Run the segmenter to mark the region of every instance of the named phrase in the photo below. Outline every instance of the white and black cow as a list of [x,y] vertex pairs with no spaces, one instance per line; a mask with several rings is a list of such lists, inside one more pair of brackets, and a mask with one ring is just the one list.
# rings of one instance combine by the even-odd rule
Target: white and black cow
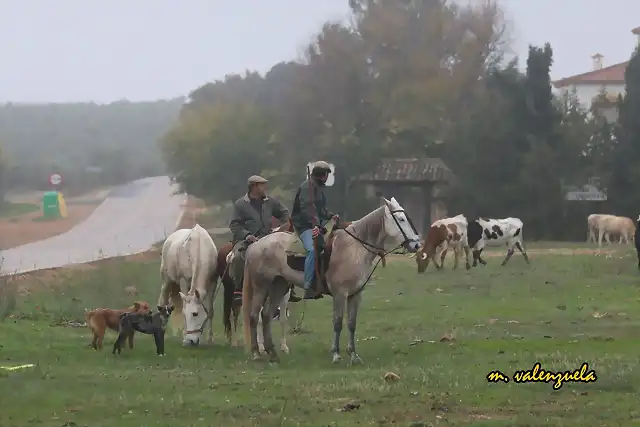
[[524,249],[522,238],[523,222],[518,218],[510,218],[501,219],[489,219],[479,218],[469,223],[467,232],[468,238],[468,242],[473,254],[473,266],[476,267],[478,262],[486,266],[486,262],[481,257],[481,253],[485,246],[499,246],[506,245],[508,249],[507,254],[501,265],[505,265],[514,253],[514,247],[518,249],[523,255],[526,262],[529,263],[528,255]]

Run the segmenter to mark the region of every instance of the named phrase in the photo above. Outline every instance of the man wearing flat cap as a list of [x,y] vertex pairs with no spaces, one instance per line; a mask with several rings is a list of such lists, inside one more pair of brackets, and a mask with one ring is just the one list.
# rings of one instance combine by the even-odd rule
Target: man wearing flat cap
[[233,214],[229,227],[233,236],[233,259],[229,268],[229,273],[235,284],[236,298],[240,298],[242,290],[242,283],[245,259],[245,251],[248,245],[265,236],[271,232],[272,216],[283,223],[289,220],[289,211],[277,200],[267,196],[267,180],[260,176],[254,175],[247,180],[248,190],[246,194],[235,202]]
[[300,237],[307,254],[304,265],[305,289],[304,299],[315,299],[322,296],[312,286],[315,275],[315,260],[314,239],[320,235],[321,227],[328,221],[337,216],[326,209],[327,202],[324,192],[325,185],[331,171],[330,165],[324,161],[316,161],[313,166],[310,177],[301,184],[295,196],[291,217],[294,228]]

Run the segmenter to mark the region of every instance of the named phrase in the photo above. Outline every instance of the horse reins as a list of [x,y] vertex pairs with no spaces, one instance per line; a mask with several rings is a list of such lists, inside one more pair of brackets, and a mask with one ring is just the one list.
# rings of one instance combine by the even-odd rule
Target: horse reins
[[401,247],[410,240],[394,215],[400,212],[404,213],[411,227],[415,232],[415,228],[403,208],[391,211],[390,209],[391,216],[401,232],[404,238],[404,241],[391,250],[385,250],[384,248],[380,248],[358,237],[347,229],[349,226],[342,229],[350,236],[359,243],[369,252],[379,257],[373,268],[362,285],[352,294],[349,296],[354,296],[362,292],[370,280],[373,274],[384,257],[389,254],[392,253]]

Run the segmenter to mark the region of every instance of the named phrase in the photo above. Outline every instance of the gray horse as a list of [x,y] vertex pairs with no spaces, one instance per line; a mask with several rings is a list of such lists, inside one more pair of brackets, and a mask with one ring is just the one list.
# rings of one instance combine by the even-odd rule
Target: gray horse
[[[381,207],[342,229],[335,230],[327,240],[325,253],[317,256],[324,261],[322,268],[327,293],[333,296],[333,312],[334,338],[331,350],[334,363],[341,359],[339,345],[343,322],[345,304],[347,309],[349,337],[347,348],[352,363],[362,363],[355,349],[355,334],[357,315],[363,289],[375,268],[374,261],[379,253],[402,247],[414,254],[420,246],[420,237],[400,204],[393,198],[383,202]],[[294,233],[278,232],[266,236],[250,246],[246,253],[243,288],[243,323],[245,347],[252,352],[254,359],[260,358],[257,340],[258,317],[262,308],[261,316],[265,350],[272,362],[279,359],[274,347],[270,324],[278,304],[289,288],[289,282],[302,288],[304,282],[302,259],[287,253],[288,248],[298,239]]]

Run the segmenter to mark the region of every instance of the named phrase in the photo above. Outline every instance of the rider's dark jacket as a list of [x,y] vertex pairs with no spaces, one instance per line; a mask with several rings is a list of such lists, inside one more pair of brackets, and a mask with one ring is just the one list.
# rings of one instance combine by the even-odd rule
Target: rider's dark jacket
[[260,201],[252,201],[247,194],[235,202],[233,216],[230,222],[229,227],[233,235],[233,241],[234,243],[244,240],[249,235],[253,235],[259,238],[263,237],[271,232],[272,217],[276,218],[283,223],[289,220],[289,210],[276,199],[267,196]]
[[309,189],[309,181],[305,180],[300,186],[296,193],[291,216],[292,222],[296,232],[299,234],[313,227],[312,216],[322,225],[327,221],[331,219],[334,214],[326,210],[327,200],[322,187],[312,179],[311,182],[311,193]]

